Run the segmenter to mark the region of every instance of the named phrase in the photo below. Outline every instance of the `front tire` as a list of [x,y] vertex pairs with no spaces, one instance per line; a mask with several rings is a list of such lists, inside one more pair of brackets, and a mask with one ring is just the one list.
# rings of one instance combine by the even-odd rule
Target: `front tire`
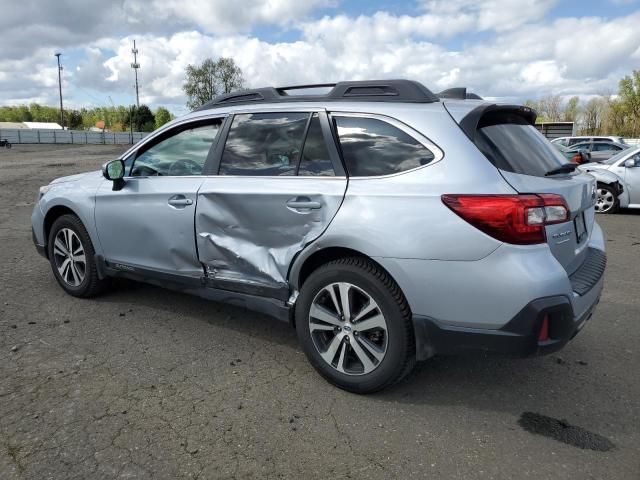
[[328,381],[345,390],[357,393],[371,393],[391,386],[410,372],[415,363],[415,339],[409,306],[403,294],[393,279],[376,264],[362,257],[351,257],[332,261],[315,270],[303,284],[296,306],[296,327],[298,338],[307,357],[316,370]]
[[597,196],[595,208],[596,213],[609,214],[617,212],[619,208],[619,199],[614,189],[608,185],[599,183],[597,186]]
[[90,238],[84,226],[78,217],[71,214],[61,216],[55,220],[51,228],[48,240],[48,255],[55,278],[63,289],[70,295],[85,298],[94,296],[103,291],[107,284],[107,279],[99,279],[95,258],[95,251]]

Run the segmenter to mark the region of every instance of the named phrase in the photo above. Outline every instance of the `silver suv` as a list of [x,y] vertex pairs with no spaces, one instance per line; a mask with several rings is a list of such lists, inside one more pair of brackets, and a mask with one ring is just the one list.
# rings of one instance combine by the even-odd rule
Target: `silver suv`
[[526,355],[551,352],[565,345],[589,319],[601,294],[605,261],[603,233],[594,220],[595,179],[571,165],[534,129],[535,112],[524,106],[494,104],[458,88],[436,95],[415,81],[338,82],[326,94],[300,94],[299,87],[256,89],[225,95],[155,131],[119,158],[104,165],[102,171],[61,178],[42,188],[32,218],[35,247],[50,261],[56,281],[71,295],[89,298],[106,288],[110,277],[127,277],[262,311],[292,324],[311,363],[328,381],[353,392],[372,392],[391,385],[409,372],[417,359],[475,349]]

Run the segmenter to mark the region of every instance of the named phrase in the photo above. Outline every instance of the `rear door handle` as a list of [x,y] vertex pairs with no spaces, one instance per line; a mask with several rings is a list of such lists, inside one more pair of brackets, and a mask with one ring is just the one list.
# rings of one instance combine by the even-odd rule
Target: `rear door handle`
[[185,207],[193,204],[193,200],[187,198],[183,195],[175,195],[168,200],[168,204],[173,207],[179,208],[183,208]]
[[295,209],[320,209],[322,205],[320,202],[315,201],[311,201],[308,197],[299,197],[294,199],[289,200],[286,204],[288,208]]

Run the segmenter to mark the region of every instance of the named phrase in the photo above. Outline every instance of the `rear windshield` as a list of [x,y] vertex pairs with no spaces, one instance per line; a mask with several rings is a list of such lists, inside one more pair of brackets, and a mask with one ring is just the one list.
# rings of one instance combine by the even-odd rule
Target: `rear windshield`
[[568,162],[566,158],[539,132],[521,116],[514,113],[504,112],[491,112],[481,119],[474,139],[474,143],[492,164],[499,169],[510,172],[534,176],[544,176],[548,172]]

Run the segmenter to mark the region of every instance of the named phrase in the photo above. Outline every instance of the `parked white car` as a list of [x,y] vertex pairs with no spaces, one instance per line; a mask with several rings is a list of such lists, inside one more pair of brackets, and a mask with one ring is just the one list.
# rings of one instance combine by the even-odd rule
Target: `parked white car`
[[[582,164],[579,168],[597,178],[597,194],[596,213],[614,213],[620,208],[640,208],[640,146],[627,149],[603,162]],[[622,188],[622,192],[617,192],[612,180],[614,174]]]

